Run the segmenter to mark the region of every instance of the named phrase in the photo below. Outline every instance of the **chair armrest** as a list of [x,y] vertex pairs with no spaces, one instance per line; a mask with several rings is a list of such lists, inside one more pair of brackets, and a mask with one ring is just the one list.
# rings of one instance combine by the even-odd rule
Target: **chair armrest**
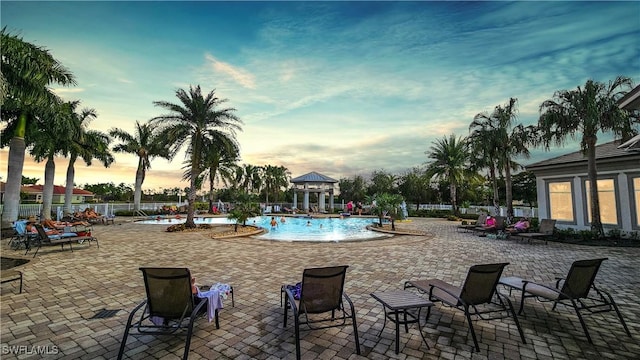
[[[287,296],[288,302],[290,305],[292,309],[295,316],[296,318],[298,315],[298,309],[293,292],[285,285],[284,289]],[[285,307],[287,306],[287,302],[285,300]]]
[[[442,287],[435,284],[430,284],[429,298],[431,299],[433,296],[433,289],[436,288],[439,290],[444,292],[454,298],[458,300],[457,301],[465,306],[467,306],[466,302],[456,294],[455,294],[448,290]],[[451,305],[455,306],[455,303]],[[443,301],[442,298],[441,301]]]
[[[523,293],[527,292],[527,287],[529,284],[549,290],[556,293],[560,296],[564,297],[568,299],[569,299],[573,298],[567,294],[566,294],[561,291],[556,287],[556,288],[546,285],[537,283],[527,280],[523,280],[523,285],[522,289]],[[539,296],[534,293],[529,291],[529,293],[534,294],[532,295]]]

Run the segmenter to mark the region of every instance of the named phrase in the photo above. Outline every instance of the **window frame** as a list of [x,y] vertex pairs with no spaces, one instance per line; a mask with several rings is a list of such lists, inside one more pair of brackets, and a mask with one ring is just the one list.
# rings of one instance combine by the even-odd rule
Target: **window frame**
[[[597,181],[604,180],[613,180],[613,188],[615,204],[616,214],[616,219],[617,223],[602,223],[604,228],[621,228],[622,226],[621,218],[620,197],[620,190],[618,181],[617,174],[613,174],[609,175],[603,175],[597,177]],[[589,180],[590,179],[586,176],[581,177],[582,191],[583,202],[585,206],[583,211],[584,223],[587,226],[591,226],[591,222],[589,221],[590,211],[590,204],[587,197],[587,189],[586,185]],[[602,220],[602,206],[601,208],[601,222]]]
[[545,180],[546,194],[546,208],[549,218],[555,219],[552,213],[551,204],[550,197],[551,199],[550,185],[554,183],[569,183],[570,187],[571,200],[571,204],[573,216],[573,220],[572,221],[556,219],[559,224],[577,225],[577,217],[576,200],[576,192],[574,180],[570,176],[565,178],[559,178],[547,179]]

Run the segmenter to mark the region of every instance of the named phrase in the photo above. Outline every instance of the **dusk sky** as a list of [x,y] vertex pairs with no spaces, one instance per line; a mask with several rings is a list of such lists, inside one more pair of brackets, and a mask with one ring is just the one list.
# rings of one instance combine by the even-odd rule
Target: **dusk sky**
[[[238,136],[243,163],[255,165],[284,165],[294,178],[314,170],[336,179],[358,175],[367,176],[380,169],[397,174],[424,164],[433,141],[453,133],[465,137],[474,115],[506,103],[510,97],[518,98],[519,122],[527,125],[537,123],[540,104],[557,90],[574,89],[590,79],[607,82],[622,74],[640,82],[640,2],[202,2],[19,2],[1,1],[1,25],[28,42],[45,47],[76,76],[77,87],[52,87],[64,100],[80,100],[82,107],[95,108],[99,117],[89,127],[106,132],[114,126],[133,133],[135,120],[143,122],[164,113],[153,101],[177,102],[176,89],[200,84],[205,93],[215,89],[218,97],[229,99],[223,106],[235,108],[244,125]],[[96,162],[90,168],[77,161],[75,182],[79,185],[106,182],[134,184],[137,157],[120,153],[109,170]],[[183,153],[170,162],[154,159],[142,189],[189,186],[182,180]],[[535,148],[532,159],[519,159],[524,165],[579,149],[575,143],[547,152]],[[44,165],[25,160],[24,176],[44,179]],[[57,159],[55,184],[64,185],[67,162]],[[7,147],[0,152],[1,180],[6,180]],[[612,138],[602,136],[600,144]]]

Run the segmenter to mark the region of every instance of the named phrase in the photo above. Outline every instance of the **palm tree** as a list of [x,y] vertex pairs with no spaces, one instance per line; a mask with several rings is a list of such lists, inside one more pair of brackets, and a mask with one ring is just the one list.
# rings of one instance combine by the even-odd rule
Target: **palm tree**
[[55,104],[45,109],[48,114],[39,119],[37,123],[39,129],[34,139],[34,144],[31,150],[31,154],[38,163],[46,159],[43,192],[43,203],[40,215],[41,219],[51,219],[51,211],[54,187],[55,165],[55,157],[58,155],[63,155],[68,152],[68,148],[74,135],[72,119],[72,103],[69,102],[61,104]]
[[71,118],[73,129],[73,137],[69,142],[68,154],[69,160],[66,175],[65,200],[64,208],[66,213],[71,213],[72,196],[74,187],[75,167],[75,162],[78,157],[82,158],[87,166],[91,166],[93,158],[97,159],[102,162],[105,167],[108,167],[114,160],[109,148],[110,139],[108,135],[99,131],[87,129],[89,122],[97,116],[94,109],[84,109],[78,113],[75,108],[79,105],[79,101],[71,103],[72,111]]
[[581,135],[581,151],[587,156],[590,193],[591,230],[603,237],[604,233],[600,215],[600,208],[597,183],[596,152],[595,152],[598,132],[613,132],[615,136],[625,140],[635,134],[640,120],[637,113],[632,113],[619,107],[617,101],[634,87],[631,78],[620,76],[606,84],[588,79],[583,88],[579,86],[574,90],[560,90],[555,92],[552,99],[548,99],[541,104],[538,126],[541,142],[548,151],[551,142],[559,146],[565,143],[568,137],[574,138]]
[[[235,169],[235,165],[239,158],[239,146],[234,138],[227,137],[225,133],[218,130],[214,129],[204,139],[207,143],[201,148],[204,152],[202,155],[202,167],[199,180],[196,182],[200,185],[204,183],[204,179],[208,177],[209,187],[209,211],[214,208],[214,188],[216,181],[221,181],[227,184],[232,180]],[[185,172],[182,179],[189,180],[191,177],[191,168],[190,157],[185,162]]]
[[[9,34],[4,27],[0,32],[1,78],[4,88],[2,92],[2,121],[9,122],[4,132],[11,135],[2,137],[9,140],[8,166],[2,220],[2,228],[10,226],[11,222],[17,220],[19,209],[21,181],[25,153],[32,124],[40,110],[54,103],[61,103],[60,99],[47,87],[52,84],[67,85],[75,85],[74,76],[64,67],[44,48],[35,46],[22,40],[22,38]],[[2,140],[2,147],[7,144]]]
[[456,138],[455,134],[451,134],[449,138],[445,137],[434,142],[427,154],[433,161],[427,164],[427,168],[426,172],[429,179],[435,177],[449,182],[450,195],[454,214],[458,214],[457,193],[457,186],[464,181],[469,165],[470,156],[468,150],[468,143],[467,139],[462,137]]
[[288,169],[283,166],[278,166],[266,165],[262,167],[264,172],[265,197],[266,197],[265,201],[268,205],[269,201],[269,194],[272,193],[276,201],[279,193],[282,187],[286,187],[289,183],[290,177],[290,173]]
[[382,227],[383,225],[383,219],[385,215],[389,216],[391,223],[391,229],[395,231],[395,219],[397,216],[399,207],[404,199],[401,195],[398,194],[383,193],[379,194],[372,195],[372,204],[375,200],[375,206],[373,206],[371,210],[373,214],[378,216],[379,220],[379,226]]
[[126,132],[120,129],[114,128],[108,132],[111,136],[123,142],[113,147],[113,151],[138,155],[138,163],[135,180],[134,199],[134,208],[136,211],[140,209],[140,205],[142,194],[142,186],[147,172],[151,167],[151,161],[157,157],[168,159],[171,157],[168,146],[166,144],[165,139],[161,136],[159,127],[155,124],[149,123],[141,124],[136,121],[133,135]]
[[533,144],[536,130],[532,127],[525,127],[521,124],[516,125],[512,124],[517,119],[516,98],[510,98],[509,102],[503,106],[498,105],[491,114],[483,113],[476,114],[469,128],[474,130],[470,136],[473,149],[484,154],[479,163],[489,168],[490,174],[494,188],[494,205],[498,210],[497,195],[497,184],[495,172],[496,168],[503,170],[505,175],[507,217],[512,220],[513,214],[511,170],[517,170],[520,166],[513,161],[513,157],[522,156],[526,158],[530,157],[528,146]]
[[195,227],[194,219],[197,184],[203,165],[203,147],[209,143],[207,139],[213,130],[218,130],[220,135],[235,140],[235,131],[241,130],[241,120],[233,114],[234,108],[219,109],[217,107],[228,100],[215,97],[215,89],[203,97],[200,85],[195,87],[191,86],[188,92],[182,89],[176,90],[176,95],[181,104],[175,104],[163,101],[157,101],[153,104],[169,111],[170,113],[153,118],[152,122],[162,122],[164,127],[162,136],[172,144],[172,153],[174,154],[186,144],[188,148],[187,154],[191,168],[190,173],[190,189],[188,197],[188,211],[185,226],[190,229]]

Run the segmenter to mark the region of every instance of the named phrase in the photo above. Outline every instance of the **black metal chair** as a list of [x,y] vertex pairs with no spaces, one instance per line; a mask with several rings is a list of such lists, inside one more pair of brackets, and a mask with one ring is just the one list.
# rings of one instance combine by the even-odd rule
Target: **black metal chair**
[[[194,322],[197,316],[204,313],[206,309],[207,298],[200,299],[192,296],[191,275],[187,268],[145,268],[141,269],[144,279],[147,298],[133,309],[129,316],[117,358],[122,359],[128,336],[157,335],[186,335],[185,346],[183,357],[186,360],[188,357]],[[218,313],[216,310],[215,315],[216,328],[219,328]],[[130,333],[132,329],[136,333]]]
[[[291,308],[294,315],[296,351],[296,358],[300,359],[301,355],[300,348],[300,324],[306,324],[310,330],[315,330],[343,326],[347,323],[347,318],[351,319],[355,339],[357,355],[361,353],[354,307],[352,302],[344,291],[344,284],[347,266],[338,266],[334,267],[312,268],[303,270],[303,278],[298,292],[295,285],[286,285],[281,288],[286,294],[284,302],[284,327],[287,327],[288,309]],[[349,308],[345,309],[345,299]]]
[[[429,294],[429,300],[443,304],[464,311],[475,347],[476,352],[480,351],[471,316],[476,316],[484,321],[512,316],[518,330],[523,343],[527,343],[512,304],[508,297],[500,293],[496,289],[499,280],[504,268],[509,263],[498,263],[496,264],[484,264],[471,266],[467,275],[466,279],[460,288],[437,279],[410,281],[405,282],[404,288],[416,288],[421,291]],[[429,308],[427,314],[427,320],[432,309]],[[484,316],[489,314],[495,314],[489,318]]]
[[586,311],[591,314],[611,311],[615,311],[627,335],[631,338],[631,334],[615,302],[609,293],[595,286],[594,281],[601,264],[606,258],[598,258],[600,259],[579,260],[573,263],[566,278],[556,278],[555,287],[536,283],[516,277],[508,277],[500,279],[500,284],[522,292],[519,313],[523,315],[525,298],[535,297],[540,301],[554,301],[553,311],[559,303],[570,307],[574,309],[589,343],[593,343],[581,312]]

